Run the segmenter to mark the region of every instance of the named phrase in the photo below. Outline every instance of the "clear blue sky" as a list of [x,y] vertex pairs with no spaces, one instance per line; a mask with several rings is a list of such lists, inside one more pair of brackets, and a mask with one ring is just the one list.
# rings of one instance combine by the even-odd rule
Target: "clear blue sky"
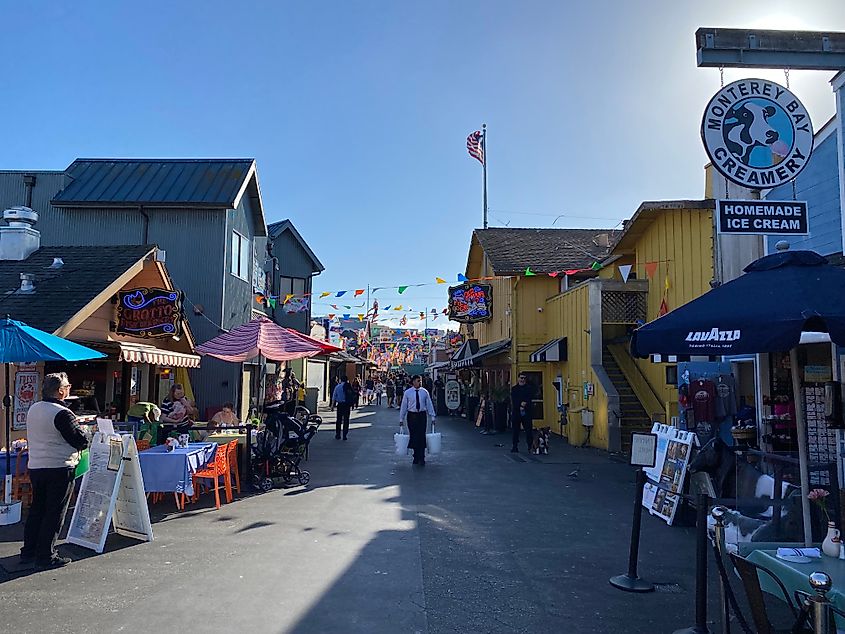
[[[705,159],[698,134],[701,111],[720,83],[716,69],[696,69],[693,33],[699,25],[845,30],[845,4],[842,0],[681,2],[665,0],[567,2],[557,1],[318,1],[39,2],[0,0],[4,30],[0,51],[2,77],[0,169],[64,168],[76,157],[256,157],[268,222],[290,217],[327,267],[314,288],[330,290],[431,281],[438,274],[452,282],[465,265],[471,229],[481,225],[480,166],[465,153],[465,136],[486,121],[489,128],[489,187],[492,226],[549,226],[559,213],[558,227],[612,227],[631,214],[642,200],[702,197]],[[820,128],[835,109],[827,73],[793,73],[792,85]],[[385,296],[384,302],[444,307],[443,286],[409,290],[402,299]],[[754,73],[783,81],[782,73]],[[744,75],[727,70],[726,82]]]

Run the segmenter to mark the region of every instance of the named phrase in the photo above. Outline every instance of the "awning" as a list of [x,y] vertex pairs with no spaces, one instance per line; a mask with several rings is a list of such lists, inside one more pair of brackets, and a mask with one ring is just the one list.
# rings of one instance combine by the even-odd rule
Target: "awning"
[[548,362],[553,362],[566,361],[568,348],[566,337],[551,340],[542,346],[530,355],[530,361],[535,363]]
[[451,364],[451,368],[462,368],[479,366],[481,361],[486,357],[495,355],[503,352],[510,348],[511,344],[511,339],[505,339],[480,347],[476,353],[458,360],[453,357]]
[[152,346],[141,344],[119,343],[120,353],[119,361],[135,363],[146,363],[165,366],[177,367],[198,368],[200,365],[200,356],[158,349]]

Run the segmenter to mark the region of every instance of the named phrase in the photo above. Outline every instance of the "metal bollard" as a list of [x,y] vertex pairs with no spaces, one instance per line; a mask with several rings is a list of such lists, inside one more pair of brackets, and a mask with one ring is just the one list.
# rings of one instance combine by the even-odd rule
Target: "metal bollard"
[[696,542],[696,592],[695,623],[692,627],[676,630],[674,634],[710,634],[707,622],[707,528],[707,515],[710,497],[700,493],[697,497]]
[[808,598],[811,605],[812,614],[814,629],[814,634],[829,634],[836,631],[832,629],[833,618],[830,601],[826,595],[832,586],[832,580],[825,572],[814,572],[809,575],[809,584],[817,594]]
[[651,592],[655,590],[655,585],[637,577],[638,558],[641,524],[642,510],[643,488],[646,482],[646,475],[643,469],[639,468],[636,473],[635,497],[633,515],[631,540],[629,550],[629,563],[627,573],[610,578],[610,584],[619,589],[624,591],[641,593],[646,592]]
[[[724,518],[727,512],[726,508],[722,506],[716,506],[711,511],[711,515],[715,521],[715,541],[717,548],[717,556],[725,563],[725,537]],[[721,573],[719,579],[722,625],[721,630],[722,634],[730,634],[730,608],[727,597],[727,591]]]

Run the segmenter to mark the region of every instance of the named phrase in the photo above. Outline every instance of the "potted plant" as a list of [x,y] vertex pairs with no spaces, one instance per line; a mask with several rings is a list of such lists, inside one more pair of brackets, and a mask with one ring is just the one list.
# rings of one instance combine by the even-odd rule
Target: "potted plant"
[[496,431],[505,431],[507,428],[508,412],[508,407],[510,395],[510,389],[506,386],[494,386],[491,390],[491,398],[493,402],[493,426]]

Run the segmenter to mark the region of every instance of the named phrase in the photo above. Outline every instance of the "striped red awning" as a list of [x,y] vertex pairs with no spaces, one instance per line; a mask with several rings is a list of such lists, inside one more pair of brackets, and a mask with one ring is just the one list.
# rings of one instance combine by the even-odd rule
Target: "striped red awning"
[[232,362],[243,362],[261,355],[271,361],[284,361],[315,356],[324,353],[322,342],[310,341],[282,327],[265,317],[259,316],[249,322],[216,337],[196,347],[197,352]]
[[195,355],[164,350],[158,349],[152,346],[138,344],[120,343],[120,356],[118,360],[133,363],[146,363],[165,366],[175,367],[198,368],[200,365],[200,357]]

